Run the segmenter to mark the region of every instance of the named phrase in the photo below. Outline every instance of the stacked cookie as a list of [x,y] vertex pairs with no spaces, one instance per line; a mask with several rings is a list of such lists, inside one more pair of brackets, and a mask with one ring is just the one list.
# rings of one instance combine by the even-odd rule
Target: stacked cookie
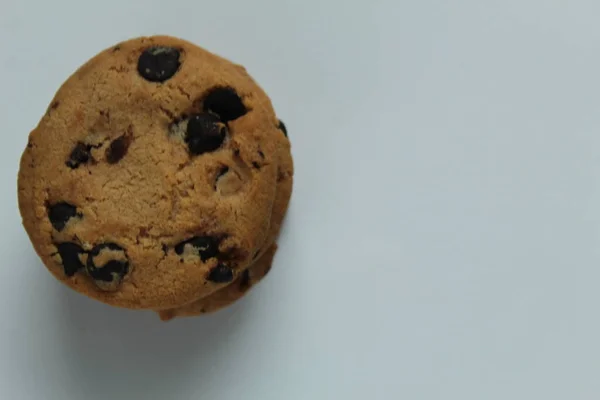
[[185,41],[171,37],[155,36],[126,41],[100,53],[76,71],[60,88],[29,140],[21,160],[18,181],[19,205],[25,228],[40,258],[55,277],[81,293],[114,306],[156,310],[163,319],[212,312],[233,302],[242,296],[269,271],[276,247],[276,241],[292,190],[293,165],[285,125],[278,120],[268,97],[243,68]]

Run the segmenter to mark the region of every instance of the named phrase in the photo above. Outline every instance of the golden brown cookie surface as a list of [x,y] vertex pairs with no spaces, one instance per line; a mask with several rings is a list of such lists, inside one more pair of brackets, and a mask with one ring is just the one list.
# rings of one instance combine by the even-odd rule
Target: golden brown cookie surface
[[113,305],[132,308],[165,309],[178,307],[198,300],[239,280],[258,254],[266,253],[275,240],[290,197],[293,172],[289,142],[265,93],[247,74],[243,68],[185,41],[170,37],[152,37],[129,40],[102,52],[76,71],[59,90],[36,129],[30,134],[28,146],[22,157],[19,175],[19,203],[24,225],[38,254],[51,272],[71,287],[89,296]]
[[262,280],[269,271],[271,267],[274,254],[276,250],[276,246],[274,243],[268,250],[249,267],[243,271],[241,275],[234,281],[225,287],[207,296],[189,304],[176,308],[158,311],[160,318],[164,320],[169,320],[176,317],[180,317],[195,316],[215,312],[229,305],[243,297],[252,287]]

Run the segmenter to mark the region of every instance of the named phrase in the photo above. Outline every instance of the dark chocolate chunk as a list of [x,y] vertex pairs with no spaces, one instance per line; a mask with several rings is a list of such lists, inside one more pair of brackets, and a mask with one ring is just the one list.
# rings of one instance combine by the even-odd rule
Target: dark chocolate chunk
[[72,150],[66,163],[66,165],[73,169],[78,168],[82,164],[84,164],[88,162],[90,158],[90,151],[92,147],[81,142],[78,142]]
[[[91,251],[88,256],[86,268],[90,276],[98,283],[108,282],[119,283],[129,270],[129,263],[127,259],[127,256],[123,248],[113,243],[106,243],[95,246]],[[120,252],[122,255],[106,261],[101,265],[97,265],[97,257],[105,251]]]
[[57,245],[58,252],[61,257],[65,275],[69,277],[73,276],[78,270],[84,268],[84,266],[79,258],[80,254],[84,254],[85,252],[80,246],[74,243],[61,243]]
[[48,216],[51,223],[54,228],[58,231],[62,231],[69,220],[71,218],[78,216],[77,212],[76,207],[72,205],[65,202],[61,202],[52,205],[48,207]]
[[242,100],[233,88],[227,87],[217,87],[219,88],[212,89],[205,98],[203,107],[205,111],[213,113],[217,115],[225,122],[234,120],[246,114],[247,110]]
[[106,159],[109,164],[114,164],[120,161],[126,154],[128,150],[131,141],[129,136],[123,135],[118,138],[112,141],[106,151]]
[[219,243],[215,238],[208,236],[197,236],[190,239],[180,243],[175,246],[175,251],[178,255],[182,255],[184,251],[186,245],[190,245],[197,250],[200,257],[203,262],[218,255],[218,247]]
[[227,266],[223,264],[219,264],[210,271],[207,277],[207,280],[216,283],[225,283],[233,281],[233,273],[232,269]]
[[198,155],[218,149],[222,144],[226,136],[227,128],[214,115],[208,114],[196,114],[189,119],[184,140],[188,146],[189,152],[193,155]]
[[147,48],[143,51],[138,60],[137,69],[139,74],[145,79],[151,82],[163,82],[174,76],[180,66],[180,50],[171,47],[157,46]]
[[278,129],[279,129],[283,132],[286,137],[288,136],[287,129],[283,121],[279,120]]

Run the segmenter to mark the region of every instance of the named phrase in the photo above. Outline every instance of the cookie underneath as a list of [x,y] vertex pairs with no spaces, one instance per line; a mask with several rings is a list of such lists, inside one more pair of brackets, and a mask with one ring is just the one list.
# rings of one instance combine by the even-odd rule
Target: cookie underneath
[[219,290],[208,296],[189,304],[176,308],[157,311],[161,319],[166,321],[176,317],[183,317],[196,316],[215,312],[231,304],[247,294],[250,289],[264,278],[271,269],[273,257],[277,247],[274,243],[260,258],[243,272],[240,277],[224,288]]

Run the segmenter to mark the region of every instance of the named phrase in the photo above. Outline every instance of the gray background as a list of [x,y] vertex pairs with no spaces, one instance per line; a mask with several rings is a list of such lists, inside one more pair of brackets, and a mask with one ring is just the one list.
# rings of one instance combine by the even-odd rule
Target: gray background
[[[474,399],[596,399],[600,396],[599,241],[600,231],[600,51],[599,2],[594,0],[410,1],[303,0],[211,1],[21,1],[2,1],[0,16],[1,137],[0,250],[3,261],[0,273],[0,399],[300,399]],[[57,88],[75,68],[102,49],[129,37],[155,33],[181,36],[244,65],[272,97],[279,115],[288,124],[296,165],[295,192],[274,269],[264,283],[236,306],[210,317],[162,323],[152,314],[113,309],[75,294],[58,284],[43,268],[20,225],[16,199],[16,177],[20,152]]]

